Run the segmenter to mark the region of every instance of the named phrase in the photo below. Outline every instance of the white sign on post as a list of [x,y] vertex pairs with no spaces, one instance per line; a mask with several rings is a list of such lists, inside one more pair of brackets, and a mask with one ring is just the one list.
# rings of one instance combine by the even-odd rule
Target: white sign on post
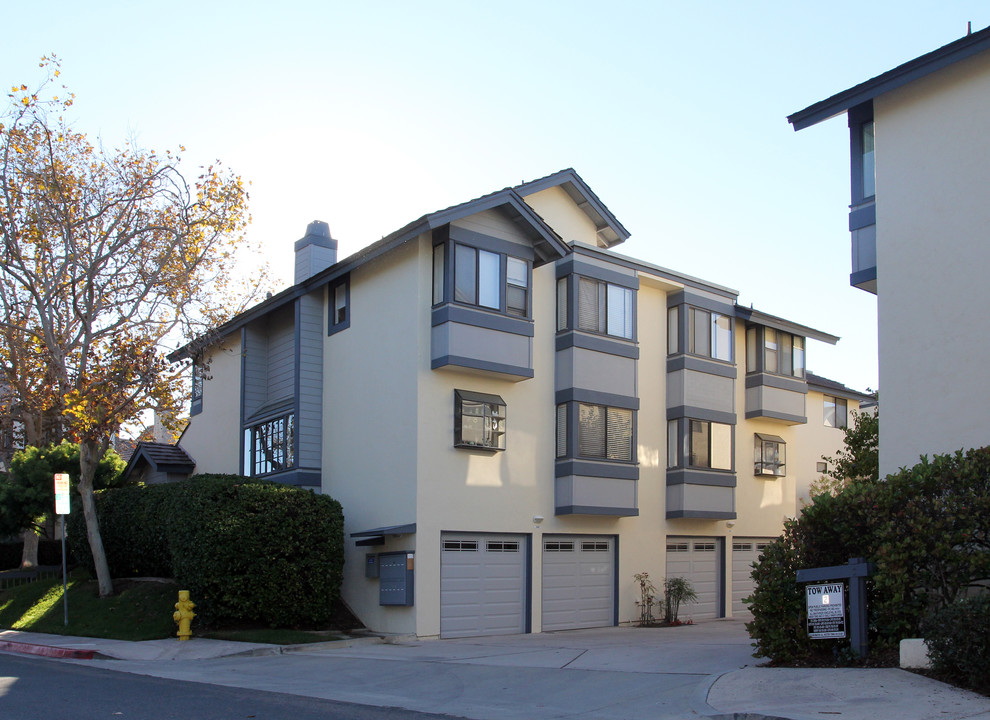
[[55,500],[56,514],[63,515],[70,514],[70,476],[66,473],[58,473],[54,475],[55,487]]
[[810,639],[846,638],[846,624],[844,594],[844,585],[840,583],[828,584],[810,585],[806,586],[807,611],[807,631]]

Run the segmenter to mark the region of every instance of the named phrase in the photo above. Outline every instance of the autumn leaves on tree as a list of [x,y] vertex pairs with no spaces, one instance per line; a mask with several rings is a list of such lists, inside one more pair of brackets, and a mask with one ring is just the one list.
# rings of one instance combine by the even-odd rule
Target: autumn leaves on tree
[[165,360],[165,340],[173,346],[223,321],[248,301],[242,287],[232,287],[235,256],[248,222],[246,189],[241,179],[218,164],[198,169],[193,182],[180,171],[181,151],[159,153],[127,145],[111,151],[74,130],[66,116],[75,98],[62,87],[55,91],[60,71],[56,58],[44,58],[41,65],[47,76],[35,90],[19,84],[9,91],[9,105],[0,118],[0,380],[9,404],[8,413],[24,421],[27,443],[38,444],[69,438],[80,443],[80,496],[102,596],[113,592],[93,507],[93,479],[98,464],[118,429],[152,407],[173,418],[186,391],[186,370]]

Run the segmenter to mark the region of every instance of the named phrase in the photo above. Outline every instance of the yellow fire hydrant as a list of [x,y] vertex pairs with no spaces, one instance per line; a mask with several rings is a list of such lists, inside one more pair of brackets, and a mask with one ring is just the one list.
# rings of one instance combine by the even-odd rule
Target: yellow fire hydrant
[[176,634],[181,642],[187,640],[192,636],[191,627],[191,622],[195,615],[193,611],[195,605],[189,598],[189,590],[183,590],[178,592],[178,602],[174,604],[177,611],[173,613],[173,619],[180,626]]

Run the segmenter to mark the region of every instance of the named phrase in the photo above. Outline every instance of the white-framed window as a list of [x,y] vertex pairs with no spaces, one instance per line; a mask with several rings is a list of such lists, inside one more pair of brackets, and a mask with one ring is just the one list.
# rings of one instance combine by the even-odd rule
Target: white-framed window
[[824,397],[824,424],[827,427],[842,428],[847,428],[847,399],[826,395]]
[[244,430],[244,474],[251,476],[258,476],[290,469],[295,466],[294,447],[295,431],[294,412],[261,422]]
[[633,305],[634,297],[632,289],[602,281],[581,277],[578,286],[578,301],[577,328],[581,330],[628,339],[633,339]]
[[506,405],[500,396],[461,390],[455,390],[454,422],[454,443],[455,447],[498,451],[505,449],[506,426]]
[[688,314],[688,353],[724,361],[731,362],[733,358],[732,339],[732,317],[699,308],[691,307]]
[[786,476],[786,445],[782,438],[772,435],[760,433],[754,433],[754,475],[763,476],[767,475],[781,477]]

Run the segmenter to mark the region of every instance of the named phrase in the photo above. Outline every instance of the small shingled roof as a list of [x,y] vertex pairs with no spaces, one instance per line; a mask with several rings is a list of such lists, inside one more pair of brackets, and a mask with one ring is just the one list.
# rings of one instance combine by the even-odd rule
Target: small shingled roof
[[194,470],[196,463],[183,448],[171,444],[142,441],[138,442],[124,472],[124,477],[128,476],[141,460],[147,462],[155,472],[183,472],[190,473]]

